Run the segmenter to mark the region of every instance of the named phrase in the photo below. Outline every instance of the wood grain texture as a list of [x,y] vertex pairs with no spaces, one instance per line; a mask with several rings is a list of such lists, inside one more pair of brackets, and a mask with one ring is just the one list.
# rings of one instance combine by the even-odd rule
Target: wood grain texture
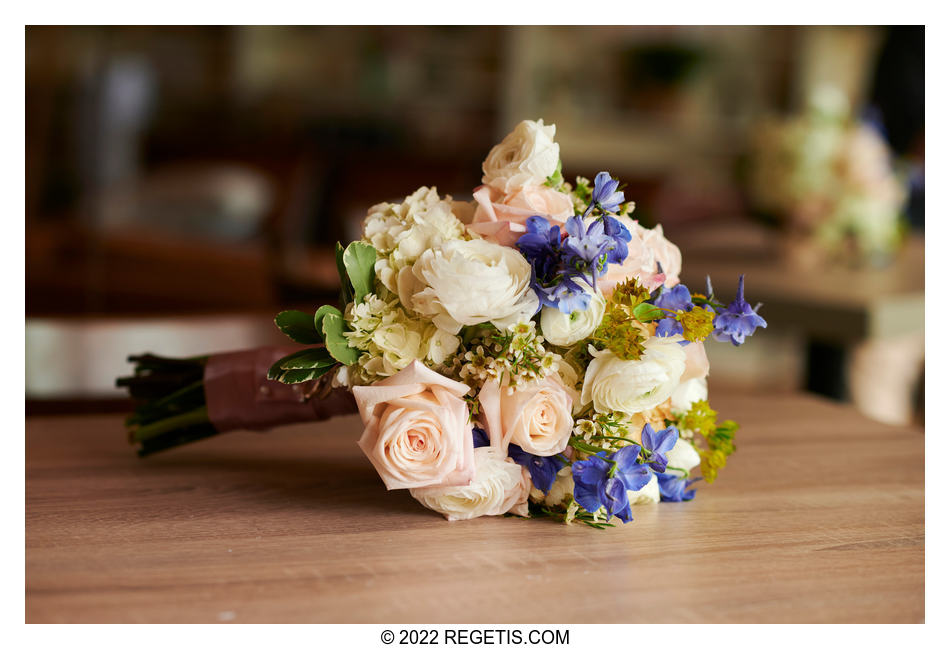
[[701,485],[695,502],[636,508],[633,524],[603,531],[540,520],[489,518],[451,524],[417,504],[406,492],[387,492],[354,443],[361,427],[355,417],[261,434],[235,433],[140,461],[124,443],[120,417],[28,418],[26,444],[26,621],[34,622],[514,622],[920,622],[924,613],[924,551],[923,432],[873,423],[842,406],[799,395],[759,397],[714,393],[712,402],[726,416],[740,420],[739,450],[714,486]]

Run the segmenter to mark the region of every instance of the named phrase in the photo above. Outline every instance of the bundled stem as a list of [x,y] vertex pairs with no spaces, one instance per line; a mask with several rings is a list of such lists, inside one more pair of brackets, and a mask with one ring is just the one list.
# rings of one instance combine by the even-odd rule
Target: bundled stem
[[130,443],[139,445],[138,454],[144,456],[176,446],[213,436],[219,432],[209,420],[207,410],[203,379],[207,356],[178,359],[146,354],[128,357],[128,361],[135,364],[133,376],[121,377],[116,380],[117,387],[127,388],[131,397],[141,402],[126,420]]

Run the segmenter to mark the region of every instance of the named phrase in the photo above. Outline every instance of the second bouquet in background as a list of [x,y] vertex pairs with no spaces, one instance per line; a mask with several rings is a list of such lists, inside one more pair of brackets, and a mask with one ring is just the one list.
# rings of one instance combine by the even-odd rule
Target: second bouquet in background
[[745,299],[742,276],[733,300],[719,300],[709,285],[697,293],[680,284],[681,254],[658,227],[648,230],[631,218],[634,207],[608,172],[570,184],[563,179],[554,126],[524,120],[487,156],[473,202],[456,201],[424,186],[398,203],[372,206],[364,222],[362,240],[338,249],[338,265],[343,283],[340,307],[322,306],[313,314],[287,310],[277,316],[277,324],[294,342],[319,345],[280,359],[270,370],[270,379],[290,383],[330,378],[333,386],[351,389],[365,427],[359,444],[388,489],[407,489],[420,503],[454,520],[501,514],[542,515],[599,526],[632,519],[632,505],[693,499],[694,468],[711,483],[734,449],[735,422],[719,421],[706,400],[708,364],[703,344],[708,337],[739,345],[766,322]]

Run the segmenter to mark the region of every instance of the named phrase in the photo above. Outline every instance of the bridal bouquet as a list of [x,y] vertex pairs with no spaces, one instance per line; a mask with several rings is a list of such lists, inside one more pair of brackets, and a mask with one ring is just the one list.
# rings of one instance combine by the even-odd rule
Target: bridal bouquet
[[131,437],[147,453],[226,430],[324,418],[356,409],[365,427],[358,443],[388,489],[405,489],[423,505],[453,520],[505,514],[546,516],[600,527],[631,520],[633,505],[693,499],[697,480],[713,481],[734,449],[735,421],[719,421],[706,400],[709,366],[703,344],[708,337],[738,345],[766,322],[745,299],[741,275],[734,300],[720,301],[709,284],[697,293],[680,283],[681,252],[663,236],[662,228],[646,229],[630,217],[634,208],[607,171],[569,185],[563,178],[554,125],[523,121],[488,154],[473,202],[460,202],[424,186],[398,203],[373,205],[363,224],[363,239],[336,250],[342,288],[339,306],[322,305],[313,313],[283,311],[275,323],[292,341],[306,346],[289,353],[271,349],[187,360],[135,357],[137,373],[119,382],[149,400],[130,419]]

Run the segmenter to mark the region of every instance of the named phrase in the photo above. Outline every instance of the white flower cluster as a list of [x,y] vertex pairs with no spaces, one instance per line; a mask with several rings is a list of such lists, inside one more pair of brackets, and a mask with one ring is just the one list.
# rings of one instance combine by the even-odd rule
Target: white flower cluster
[[443,331],[421,319],[410,317],[395,298],[387,302],[372,294],[368,294],[362,303],[349,305],[344,315],[352,330],[344,333],[350,346],[365,352],[358,361],[358,382],[367,383],[393,375],[406,367],[414,360],[423,360],[432,365],[441,365],[457,350],[460,343],[459,338]]
[[440,198],[435,188],[421,187],[399,203],[381,203],[371,207],[363,224],[363,239],[375,248],[379,258],[376,265],[376,278],[392,293],[397,293],[396,278],[401,269],[411,265],[427,250],[438,247],[444,242],[463,238],[466,229],[454,212],[462,213],[471,207],[454,201],[450,197]]
[[483,339],[470,350],[465,352],[459,375],[461,379],[479,387],[487,381],[494,381],[507,388],[509,393],[524,386],[545,379],[548,375],[558,372],[560,356],[544,348],[544,339],[536,333],[534,323],[530,321],[511,326],[506,332]]

